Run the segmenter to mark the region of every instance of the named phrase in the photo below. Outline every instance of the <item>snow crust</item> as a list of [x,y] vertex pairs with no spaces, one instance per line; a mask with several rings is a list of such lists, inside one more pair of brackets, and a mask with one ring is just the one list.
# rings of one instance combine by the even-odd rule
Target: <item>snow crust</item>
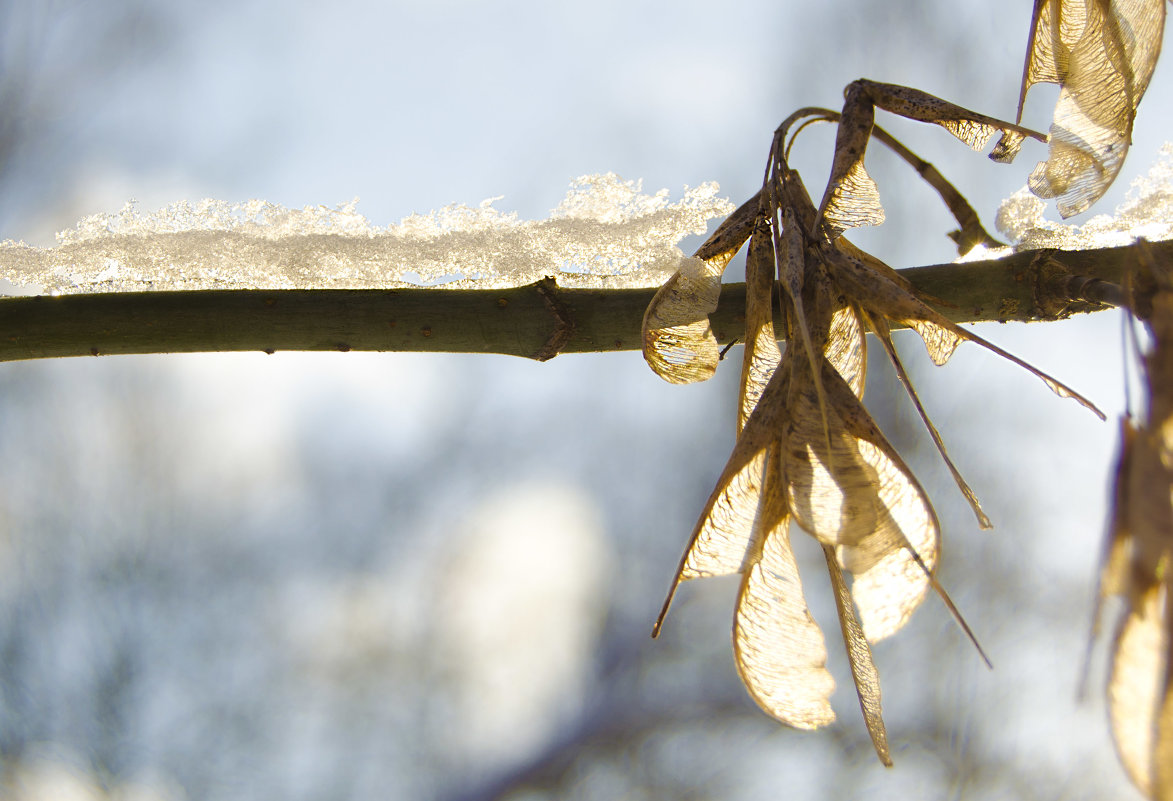
[[[1012,244],[1015,250],[1046,248],[1078,250],[1129,245],[1139,238],[1157,241],[1173,238],[1173,143],[1166,143],[1161,149],[1159,158],[1146,174],[1134,181],[1126,199],[1116,210],[1114,215],[1098,215],[1079,225],[1070,225],[1045,219],[1046,202],[1024,188],[1002,202],[996,216],[996,227]],[[998,254],[988,253],[984,258],[994,258]]]
[[56,247],[40,248],[9,240],[0,243],[0,276],[16,286],[50,294],[119,291],[226,289],[394,288],[441,285],[464,288],[496,288],[524,285],[550,275],[566,287],[648,287],[660,285],[675,271],[684,255],[677,245],[687,235],[704,233],[710,219],[727,216],[734,208],[712,181],[688,190],[679,201],[670,201],[668,190],[643,195],[640,183],[609,174],[582,177],[573,182],[564,200],[543,220],[519,220],[516,214],[494,209],[495,197],[473,208],[459,203],[428,214],[414,214],[384,229],[373,225],[356,210],[357,201],[331,208],[321,206],[290,209],[260,200],[232,203],[217,200],[181,201],[152,213],[141,212],[132,200],[118,214],[97,214],[82,219],[74,229],[58,233]]

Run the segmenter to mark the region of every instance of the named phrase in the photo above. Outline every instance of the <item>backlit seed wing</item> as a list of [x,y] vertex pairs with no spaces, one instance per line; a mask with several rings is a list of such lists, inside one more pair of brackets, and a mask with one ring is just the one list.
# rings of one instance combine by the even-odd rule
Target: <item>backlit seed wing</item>
[[750,236],[759,204],[756,194],[725,220],[692,258],[685,259],[676,273],[657,291],[644,315],[642,327],[642,346],[644,358],[656,373],[668,382],[683,384],[707,380],[715,373],[719,358],[718,344],[709,324],[708,315],[716,309],[720,294],[722,275],[730,260]]
[[[760,450],[723,480],[718,493],[710,501],[682,563],[676,582],[704,576],[726,575],[743,569],[759,511],[765,456]],[[769,227],[757,229],[751,239],[746,265],[747,281],[746,342],[742,370],[739,413],[737,428],[740,434],[746,421],[757,406],[766,386],[781,360],[781,353],[774,333],[772,296],[774,257]]]
[[1038,82],[1056,83],[1061,86],[1050,132],[1048,161],[1040,163],[1030,177],[1029,186],[1039,197],[1056,198],[1061,216],[1068,217],[1086,210],[1107,190],[1121,168],[1129,147],[1136,111],[1153,74],[1162,43],[1166,0],[1036,0],[1019,104],[1019,119],[1028,89]]
[[[1093,403],[1071,388],[990,342],[952,322],[892,279],[843,251],[835,251],[832,257],[827,259],[828,268],[847,296],[854,299],[874,318],[880,316],[915,329],[929,331],[930,337],[925,343],[935,361],[946,359],[960,341],[970,341],[1018,365],[1038,378],[1060,397],[1071,398],[1104,420],[1104,415]],[[943,338],[941,331],[950,334],[951,338]]]
[[789,423],[789,412],[785,404],[789,385],[789,375],[784,363],[774,374],[738,437],[732,453],[699,518],[654,628],[654,636],[659,632],[678,586],[682,581],[697,577],[727,574],[743,570],[760,528],[763,476],[765,452]]
[[719,359],[719,347],[707,316],[716,310],[721,290],[721,277],[734,252],[730,252],[705,260],[694,257],[685,259],[680,268],[657,292],[646,310],[642,325],[644,357],[655,372],[666,381],[682,384],[707,380],[715,373]]
[[826,379],[829,395],[860,463],[865,464],[873,479],[867,493],[873,512],[873,530],[856,543],[842,545],[836,550],[839,564],[854,575],[852,590],[867,640],[875,642],[901,629],[925,597],[938,557],[940,542],[939,523],[923,489],[846,383],[828,371]]
[[841,627],[862,712],[877,755],[885,766],[892,766],[882,714],[880,685],[878,675],[867,640],[856,616],[850,591],[841,572],[832,548],[824,545],[824,553],[829,571]]
[[786,476],[790,510],[799,526],[825,546],[858,545],[873,535],[881,512],[874,489],[876,477],[872,466],[860,457],[856,441],[847,432],[838,409],[830,403],[825,420],[820,417],[819,399],[813,389],[813,384],[803,364],[792,379],[790,406],[792,421],[785,439]]
[[1131,582],[1131,536],[1129,532],[1128,498],[1131,484],[1131,465],[1136,429],[1126,418],[1122,418],[1120,428],[1119,447],[1114,478],[1113,512],[1106,550],[1100,574],[1099,590],[1095,615],[1097,625],[1103,602],[1107,597],[1128,595]]
[[750,695],[767,712],[784,723],[803,729],[813,729],[830,723],[836,718],[828,702],[836,684],[826,668],[827,651],[822,633],[811,617],[804,598],[801,581],[790,543],[777,447],[771,449],[763,506],[764,530],[742,579],[734,622],[734,648],[738,671]]
[[956,484],[973,510],[982,529],[992,529],[992,523],[982,509],[976,495],[966,482],[948,454],[941,436],[929,417],[896,351],[886,319],[880,317],[875,319],[867,318],[895,369],[899,380],[904,387],[939,452],[946,464]]
[[965,341],[964,337],[947,328],[926,320],[908,319],[907,324],[918,333],[926,349],[928,355],[935,365],[940,366],[946,364],[958,347]]
[[877,107],[910,119],[940,125],[973,150],[983,149],[995,133],[1029,136],[1045,142],[1046,136],[1018,125],[969,110],[919,90],[904,86],[861,80],[855,83],[866,88],[866,94]]
[[1123,422],[1108,553],[1101,577],[1100,597],[1115,596],[1123,598],[1126,608],[1113,644],[1108,695],[1112,731],[1119,755],[1134,783],[1152,800],[1173,801],[1173,494],[1173,266],[1156,262],[1145,242],[1136,245],[1142,269],[1135,283],[1150,283],[1155,287],[1148,324],[1154,344],[1143,360],[1147,391],[1147,419],[1136,427]]
[[766,219],[760,219],[751,238],[746,263],[746,320],[745,349],[742,366],[738,427],[740,431],[759,399],[766,385],[781,361],[781,354],[773,323],[773,294],[775,267],[774,241]]
[[[977,244],[999,246],[1003,244],[991,236],[984,228],[976,212],[961,193],[930,163],[919,157],[881,127],[873,125],[871,135],[879,140],[916,171],[918,175],[936,191],[958,223],[960,229],[948,235],[957,243],[960,255],[965,255]],[[990,154],[992,159],[1004,161],[1011,160],[1024,139],[1034,133],[1021,129],[1004,134],[995,153]],[[824,109],[807,109],[803,111],[817,116],[805,123],[803,127],[814,122],[837,122],[842,118],[840,113]],[[1012,142],[1014,149],[1013,154],[1009,150]],[[813,224],[805,226],[813,231]]]
[[861,323],[858,306],[851,305],[839,309],[833,314],[827,348],[825,354],[827,359],[848,384],[856,396],[862,398],[864,391],[866,372],[866,341],[864,327]]
[[743,569],[754,526],[760,512],[765,454],[760,451],[724,480],[720,491],[707,506],[685,558],[677,581],[738,573]]
[[[1019,141],[1028,136],[1044,141],[1047,137],[1021,126],[974,112],[915,89],[860,79],[848,86],[837,135],[830,179],[819,208],[820,218],[827,236],[833,240],[849,228],[883,223],[884,214],[877,187],[864,168],[866,148],[874,128],[874,108],[878,107],[913,120],[938,124],[976,151],[983,148],[995,132],[1001,132],[1005,141]],[[1010,153],[999,151],[1000,160],[1008,160]]]
[[829,399],[830,451],[814,411],[815,399],[810,391],[791,393],[792,422],[785,452],[790,509],[798,525],[825,546],[835,547],[839,563],[856,577],[853,588],[866,636],[873,641],[889,636],[903,626],[927,593],[939,548],[939,525],[924,493],[904,463],[886,441],[848,384],[827,364],[824,374]]
[[874,107],[855,83],[847,88],[845,102],[838,126],[830,178],[818,210],[818,217],[829,239],[835,240],[846,229],[881,224],[885,218],[877,186],[864,167],[864,157],[874,123]]
[[1171,641],[1170,621],[1173,617],[1170,593],[1154,585],[1142,597],[1122,622],[1115,641],[1108,691],[1109,712],[1114,738],[1119,756],[1134,783],[1148,798],[1164,800],[1173,799],[1173,692],[1170,686],[1169,658]]
[[[853,265],[832,264],[832,272],[863,269],[871,272],[870,290],[882,293],[876,303],[886,306],[885,299],[897,300],[908,297],[917,298],[917,293],[906,279],[881,260],[851,244],[846,238],[841,238],[834,243],[842,254],[857,263]],[[965,337],[928,320],[909,319],[904,322],[919,333],[930,357],[937,366],[945,364],[959,345],[964,341]],[[837,262],[839,257],[833,253],[833,261]]]

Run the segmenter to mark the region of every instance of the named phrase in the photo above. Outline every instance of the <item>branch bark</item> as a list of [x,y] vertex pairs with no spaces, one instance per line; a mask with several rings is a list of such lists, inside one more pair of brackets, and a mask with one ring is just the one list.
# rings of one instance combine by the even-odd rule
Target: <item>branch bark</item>
[[[640,349],[642,315],[655,289],[603,290],[560,289],[548,279],[531,285],[501,290],[451,290],[431,288],[382,290],[226,290],[13,297],[0,300],[0,361],[72,356],[224,351],[384,351],[494,353],[544,359],[557,353],[596,352]],[[1053,320],[1106,308],[1135,260],[1133,247],[1077,251],[1028,250],[999,260],[920,267],[899,271],[919,290],[934,299],[943,313],[957,322]],[[744,284],[725,285],[718,309],[709,319],[720,343],[735,341],[743,332]],[[1173,241],[1152,245],[1165,258],[1173,258]]]

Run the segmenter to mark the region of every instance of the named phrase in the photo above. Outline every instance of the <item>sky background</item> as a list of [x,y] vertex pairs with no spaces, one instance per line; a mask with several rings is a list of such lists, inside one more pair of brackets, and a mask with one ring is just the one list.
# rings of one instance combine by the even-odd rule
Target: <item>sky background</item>
[[[989,673],[931,598],[902,633],[876,648],[896,768],[882,770],[867,743],[814,550],[800,553],[810,602],[827,635],[839,722],[816,734],[783,729],[756,710],[736,681],[728,635],[736,581],[716,579],[684,587],[660,642],[646,637],[686,538],[732,445],[736,368],[693,388],[662,384],[635,353],[559,357],[544,365],[501,357],[364,354],[190,355],[4,364],[0,376],[0,787],[11,798],[255,799],[378,798],[754,798],[783,791],[791,798],[1131,798],[1106,732],[1098,658],[1085,700],[1075,697],[1088,635],[1115,430],[996,357],[968,346],[936,370],[912,340],[903,345],[923,400],[997,528],[981,533],[886,370],[869,375],[868,406],[934,498],[945,534],[941,577],[996,663]],[[377,226],[447,205],[501,196],[496,208],[543,219],[578,175],[613,171],[652,192],[714,181],[737,204],[758,189],[772,130],[798,106],[840,104],[843,87],[858,76],[910,85],[989,114],[1013,118],[1030,13],[1027,3],[796,2],[368,3],[68,1],[0,4],[0,101],[0,236],[46,245],[85,214],[116,211],[132,197],[148,210],[178,200],[259,198],[292,207],[352,201]],[[1103,314],[1053,325],[981,325],[978,331],[1088,395],[1114,419],[1123,409],[1121,318]],[[854,239],[898,268],[952,259],[949,216],[904,167],[876,151],[868,164],[886,203],[889,222]],[[993,165],[938,129],[884,117],[881,124],[945,172],[991,225],[998,201],[1019,188],[1045,148],[1028,144],[1014,166]],[[1121,179],[1093,212],[1110,211],[1154,160],[1170,128],[1168,59],[1154,77]],[[798,162],[813,193],[826,177],[832,129],[804,134]],[[1055,93],[1034,89],[1025,123],[1045,130]]]

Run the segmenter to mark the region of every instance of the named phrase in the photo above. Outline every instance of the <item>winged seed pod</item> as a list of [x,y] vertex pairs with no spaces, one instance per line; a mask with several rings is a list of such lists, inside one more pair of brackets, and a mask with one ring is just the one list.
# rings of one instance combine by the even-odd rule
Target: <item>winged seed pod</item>
[[[858,81],[842,113],[806,108],[790,116],[774,134],[762,190],[735,213],[696,254],[705,269],[689,264],[658,292],[644,317],[645,358],[664,379],[676,382],[704,379],[716,369],[716,344],[706,324],[725,264],[748,239],[746,327],[736,444],[693,530],[653,633],[658,635],[678,585],[686,579],[741,572],[732,639],[738,671],[755,702],[780,721],[803,729],[817,728],[835,719],[828,699],[834,688],[822,633],[809,614],[789,539],[791,522],[819,542],[826,556],[841,629],[865,722],[881,762],[891,764],[881,709],[879,677],[868,645],[900,631],[931,587],[973,637],[932,574],[939,558],[940,525],[925,492],[863,406],[867,329],[877,335],[981,525],[990,524],[949,458],[900,362],[889,333],[894,324],[917,330],[935,364],[943,364],[962,341],[973,341],[1028,369],[1055,391],[1100,412],[1077,393],[945,318],[891,268],[838,236],[846,224],[870,218],[844,212],[873,202],[861,157],[872,132],[895,149],[937,189],[962,227],[958,243],[988,239],[968,204],[939,173],[871,124],[872,102],[947,126],[968,142],[997,131],[1026,131],[904,88]],[[792,136],[814,121],[841,123],[831,183],[818,211],[798,174],[786,164]],[[787,341],[802,345],[779,350],[775,336],[775,296]],[[842,124],[851,119],[868,121],[843,134]]]
[[[1103,195],[1119,173],[1130,145],[1135,114],[1152,76],[1161,48],[1166,11],[1165,0],[1035,0],[1018,108],[1017,120],[1021,120],[1026,94],[1035,83],[1055,83],[1061,87],[1050,130],[1048,159],[1033,170],[1028,187],[1041,198],[1057,198],[1057,208],[1064,219],[1086,210]],[[1004,149],[1012,154],[1021,140],[1009,140]]]
[[1157,262],[1143,241],[1137,247],[1142,261],[1136,284],[1154,291],[1147,323],[1154,344],[1143,360],[1148,402],[1145,419],[1138,425],[1123,419],[1120,455],[1116,471],[1114,509],[1107,554],[1101,578],[1100,601],[1115,595],[1123,599],[1125,607],[1112,643],[1108,696],[1109,716],[1118,754],[1135,786],[1154,801],[1173,801],[1173,559],[1173,290],[1173,265]]
[[724,269],[749,237],[757,213],[758,201],[756,196],[745,203],[726,219],[692,258],[685,260],[682,266],[656,293],[646,311],[642,324],[643,354],[655,372],[670,383],[691,383],[708,379],[715,373],[719,359],[717,341],[709,325],[708,315],[716,310]]
[[878,107],[909,119],[938,124],[974,150],[983,149],[995,132],[1004,137],[1013,136],[1019,141],[1028,136],[1045,142],[1043,135],[1020,126],[973,112],[918,90],[860,79],[849,85],[845,93],[845,101],[838,129],[830,180],[819,208],[820,219],[832,239],[849,228],[881,224],[885,218],[875,183],[865,171],[863,161],[874,124],[874,109]]

